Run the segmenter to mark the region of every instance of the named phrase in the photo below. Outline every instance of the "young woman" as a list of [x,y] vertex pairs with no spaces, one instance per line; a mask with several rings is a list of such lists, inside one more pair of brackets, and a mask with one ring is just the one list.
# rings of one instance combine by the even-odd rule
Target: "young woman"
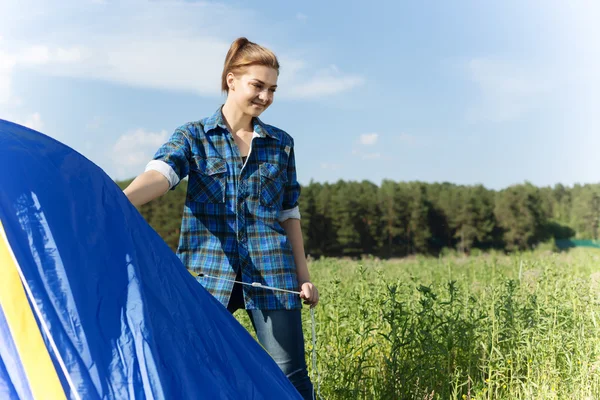
[[[227,101],[211,116],[179,127],[148,164],[144,173],[138,177],[123,191],[135,206],[144,204],[172,189],[187,176],[189,180],[177,254],[188,269],[200,274],[199,282],[232,313],[241,308],[247,310],[259,341],[273,358],[305,399],[312,399],[313,388],[307,373],[301,318],[302,301],[314,308],[319,299],[317,288],[311,283],[305,255],[298,206],[300,186],[297,182],[293,138],[282,130],[264,123],[258,117],[272,104],[279,74],[279,62],[270,50],[240,37],[233,42],[227,54],[222,75],[222,90],[227,93]],[[247,283],[258,282],[263,285],[291,291],[300,291],[300,295],[234,283],[233,280]]]

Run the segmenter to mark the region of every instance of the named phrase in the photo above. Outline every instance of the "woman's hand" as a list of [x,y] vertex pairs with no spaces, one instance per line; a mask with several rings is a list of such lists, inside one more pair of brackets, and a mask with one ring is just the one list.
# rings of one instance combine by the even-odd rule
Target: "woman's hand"
[[308,281],[303,283],[302,282],[300,297],[305,300],[303,304],[307,304],[311,306],[311,308],[316,306],[319,300],[319,294],[316,286],[312,282]]

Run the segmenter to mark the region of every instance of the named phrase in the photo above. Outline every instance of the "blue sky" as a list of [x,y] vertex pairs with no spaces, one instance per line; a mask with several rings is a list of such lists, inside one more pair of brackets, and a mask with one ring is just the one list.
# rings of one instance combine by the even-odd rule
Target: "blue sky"
[[527,1],[379,2],[375,1],[231,2],[70,0],[53,2],[9,0],[0,2],[0,117],[33,127],[78,150],[117,180],[137,176],[158,147],[180,125],[212,114],[225,101],[219,90],[219,79],[225,53],[235,37],[244,36],[277,52],[282,66],[275,102],[261,119],[288,131],[295,139],[299,182],[367,179],[378,184],[384,179],[484,185],[495,190],[526,181],[539,186],[600,182],[600,40],[600,4],[594,1]]

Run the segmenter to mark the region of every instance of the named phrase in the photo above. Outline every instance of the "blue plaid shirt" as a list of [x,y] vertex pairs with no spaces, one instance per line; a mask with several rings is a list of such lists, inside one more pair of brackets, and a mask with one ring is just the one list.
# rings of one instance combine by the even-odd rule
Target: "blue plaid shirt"
[[[165,175],[173,188],[188,175],[189,180],[177,253],[184,265],[193,272],[234,280],[239,269],[244,283],[258,282],[264,285],[290,290],[299,290],[291,245],[280,221],[288,217],[299,218],[298,203],[300,188],[296,175],[293,139],[289,134],[275,127],[265,124],[257,118],[253,119],[254,136],[251,143],[251,149],[245,164],[231,134],[226,127],[220,108],[211,117],[188,123],[176,129],[168,142],[161,146],[146,169],[156,169]],[[303,306],[298,295],[243,285],[245,309],[297,309]],[[198,276],[198,281],[226,307],[234,286],[232,282]]]

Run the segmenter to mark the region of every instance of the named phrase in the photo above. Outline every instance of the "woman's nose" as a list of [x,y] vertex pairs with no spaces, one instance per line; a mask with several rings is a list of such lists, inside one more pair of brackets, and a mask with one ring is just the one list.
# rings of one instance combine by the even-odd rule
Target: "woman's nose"
[[260,92],[259,97],[262,100],[260,101],[266,102],[270,101],[271,97],[270,91],[268,90],[264,90]]

